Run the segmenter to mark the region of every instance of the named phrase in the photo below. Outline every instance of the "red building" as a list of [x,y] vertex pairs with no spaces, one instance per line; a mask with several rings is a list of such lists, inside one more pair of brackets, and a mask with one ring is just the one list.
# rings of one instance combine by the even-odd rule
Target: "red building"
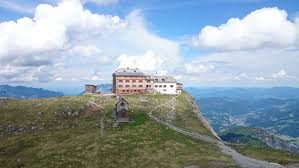
[[112,76],[113,76],[113,85],[112,92],[118,94],[123,94],[138,93],[142,93],[146,92],[146,78],[145,74],[138,69],[122,68],[120,68],[115,71]]

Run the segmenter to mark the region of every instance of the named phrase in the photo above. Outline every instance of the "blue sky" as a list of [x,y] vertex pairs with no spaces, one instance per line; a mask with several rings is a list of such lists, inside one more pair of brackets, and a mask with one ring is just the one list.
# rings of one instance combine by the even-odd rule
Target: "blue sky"
[[187,86],[228,86],[251,87],[292,86],[298,87],[299,81],[299,74],[297,66],[299,62],[299,3],[295,0],[228,0],[198,1],[194,0],[184,1],[174,0],[170,1],[96,0],[39,0],[1,0],[0,6],[0,39],[0,84],[6,84],[34,86],[69,92],[80,90],[85,83],[111,83],[111,73],[118,67],[137,67],[150,74],[155,73],[173,75]]

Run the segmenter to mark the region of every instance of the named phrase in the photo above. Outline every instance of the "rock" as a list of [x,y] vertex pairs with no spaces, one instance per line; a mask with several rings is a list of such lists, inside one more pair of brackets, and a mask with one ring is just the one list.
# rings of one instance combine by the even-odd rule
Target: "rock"
[[32,126],[31,129],[33,131],[34,131],[38,128],[36,126]]
[[79,116],[79,112],[77,111],[76,111],[72,114],[75,116]]

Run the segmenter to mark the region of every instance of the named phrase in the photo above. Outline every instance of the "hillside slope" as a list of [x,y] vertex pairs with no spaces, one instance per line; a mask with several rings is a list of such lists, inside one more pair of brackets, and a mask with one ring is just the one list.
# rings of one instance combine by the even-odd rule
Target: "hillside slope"
[[[192,99],[186,94],[177,97],[166,95],[149,95],[145,94],[126,96],[125,98],[130,104],[131,113],[135,122],[131,124],[125,124],[116,129],[112,128],[111,112],[116,99],[113,97],[93,96],[64,97],[45,99],[19,100],[0,100],[0,167],[64,167],[68,166],[75,167],[181,167],[195,165],[201,167],[238,167],[234,162],[231,157],[224,155],[216,145],[200,140],[196,140],[178,133],[149,119],[147,113],[151,112],[157,117],[174,125],[182,127],[187,130],[191,130],[210,137],[216,139],[206,125],[198,120],[198,116],[192,107]],[[172,99],[176,99],[175,104],[167,104]],[[101,131],[100,127],[105,129]]]

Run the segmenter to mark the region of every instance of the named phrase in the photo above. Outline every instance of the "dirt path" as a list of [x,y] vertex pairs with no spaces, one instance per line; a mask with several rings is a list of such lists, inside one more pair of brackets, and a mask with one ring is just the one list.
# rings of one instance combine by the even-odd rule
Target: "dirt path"
[[[191,138],[202,140],[210,143],[214,143],[221,149],[224,154],[232,156],[233,160],[240,166],[244,168],[284,168],[284,166],[278,164],[265,161],[259,160],[245,156],[239,153],[230,147],[224,144],[223,141],[217,140],[205,135],[203,135],[197,132],[195,132],[181,128],[175,126],[168,122],[163,121],[153,115],[152,114],[152,110],[153,111],[157,108],[162,106],[172,104],[170,105],[175,105],[176,97],[173,97],[170,101],[163,104],[161,104],[152,109],[148,114],[150,118],[159,123],[166,126],[175,131],[188,136],[193,137]],[[175,106],[173,106],[170,113],[175,111]]]

